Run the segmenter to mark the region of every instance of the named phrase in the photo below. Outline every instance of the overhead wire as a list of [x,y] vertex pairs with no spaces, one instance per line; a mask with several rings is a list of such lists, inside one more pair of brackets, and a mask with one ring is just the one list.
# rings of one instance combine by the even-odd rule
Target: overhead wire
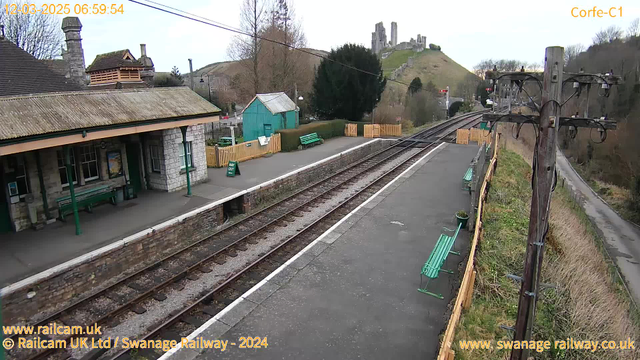
[[[156,10],[183,18],[203,24],[211,26],[238,34],[251,37],[283,46],[302,53],[320,58],[340,65],[346,68],[379,78],[382,75],[365,70],[356,67],[330,58],[326,56],[303,49],[294,46],[280,41],[271,39],[258,35],[255,36],[242,30],[226,25],[216,21],[169,6],[150,0],[128,0],[128,1]],[[397,80],[387,79],[387,81],[400,84],[409,87],[409,84]]]

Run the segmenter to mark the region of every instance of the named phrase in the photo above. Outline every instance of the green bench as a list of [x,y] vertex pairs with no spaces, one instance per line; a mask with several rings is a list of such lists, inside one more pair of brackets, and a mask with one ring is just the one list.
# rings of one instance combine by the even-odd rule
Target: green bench
[[[108,185],[104,185],[90,189],[77,191],[75,193],[77,208],[87,210],[88,212],[92,212],[92,207],[100,202],[108,200],[115,206],[115,190],[110,188]],[[58,206],[60,220],[65,221],[65,215],[73,213],[73,208],[70,195],[68,196],[60,197],[55,200]]]
[[[445,299],[442,295],[428,291],[427,288],[430,280],[436,279],[441,271],[453,274],[451,270],[442,269],[449,254],[461,255],[460,253],[452,250],[454,244],[462,225],[460,223],[452,236],[446,235],[444,231],[452,232],[454,231],[443,226],[443,232],[440,236],[435,246],[428,259],[421,270],[420,279],[420,286],[418,289],[419,292],[433,296],[440,299]],[[424,287],[422,286],[423,280],[423,276],[427,278],[427,282]]]
[[472,180],[473,176],[473,168],[471,167],[469,167],[463,177],[463,190],[470,190],[470,184]]
[[321,138],[316,134],[318,133],[312,133],[299,137],[301,144],[304,147],[310,145],[312,145],[318,143],[322,143],[322,138]]

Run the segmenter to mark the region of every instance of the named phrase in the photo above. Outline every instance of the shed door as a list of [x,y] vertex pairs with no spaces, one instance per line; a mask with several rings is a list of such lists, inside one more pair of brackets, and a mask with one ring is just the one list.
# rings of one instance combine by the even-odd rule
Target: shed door
[[264,129],[264,136],[269,137],[271,136],[273,132],[271,124],[263,124]]

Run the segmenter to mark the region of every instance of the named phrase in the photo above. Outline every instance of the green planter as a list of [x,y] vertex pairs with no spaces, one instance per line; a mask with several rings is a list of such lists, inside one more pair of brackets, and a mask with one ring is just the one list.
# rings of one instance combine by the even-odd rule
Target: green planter
[[468,215],[465,217],[461,217],[456,214],[456,217],[458,225],[462,224],[461,228],[466,228],[469,217]]

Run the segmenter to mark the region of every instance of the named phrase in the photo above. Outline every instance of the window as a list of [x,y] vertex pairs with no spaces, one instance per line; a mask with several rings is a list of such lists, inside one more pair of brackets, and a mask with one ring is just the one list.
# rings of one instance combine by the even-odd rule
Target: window
[[95,147],[92,145],[86,145],[79,148],[80,159],[80,163],[85,181],[89,181],[99,179],[98,158]]
[[[192,165],[192,155],[191,142],[186,142],[187,148],[187,158],[188,164],[191,169]],[[184,156],[185,158],[184,151],[184,144],[180,142],[180,159],[181,169],[185,169],[185,161]]]
[[[11,156],[8,158],[9,164],[9,168],[13,170],[13,181],[9,182],[15,182],[15,185],[9,185],[10,189],[10,195],[13,196],[19,195],[23,199],[27,193],[28,195],[30,192],[29,184],[26,169],[26,164],[23,156],[19,155],[17,156]],[[11,173],[7,174],[11,177]]]
[[[59,172],[62,187],[69,185],[66,169],[64,162],[64,156],[62,150],[57,150],[57,157]],[[72,179],[74,184],[77,184],[77,172],[75,160],[75,155],[73,151],[70,151],[70,162],[72,166]]]
[[[154,145],[150,145],[150,150],[151,168],[153,172],[161,173],[161,166],[163,159],[162,149],[160,146]],[[184,163],[184,159],[182,158],[181,157],[182,163]],[[183,147],[182,143],[180,146]],[[181,153],[185,152],[183,150]]]

